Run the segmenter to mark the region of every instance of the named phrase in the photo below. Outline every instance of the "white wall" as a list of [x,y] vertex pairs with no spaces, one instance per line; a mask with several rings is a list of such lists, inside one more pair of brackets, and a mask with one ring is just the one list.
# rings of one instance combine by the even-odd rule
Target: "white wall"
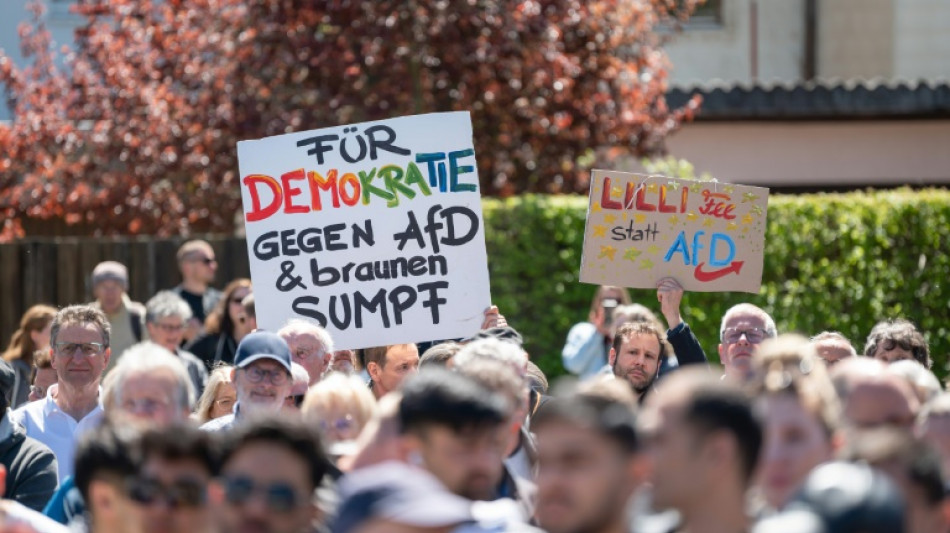
[[901,79],[950,79],[950,0],[896,0],[895,11],[896,18],[895,23],[894,76]]
[[[687,26],[681,33],[674,34],[665,48],[673,66],[670,78],[671,86],[687,86],[707,83],[712,80],[719,80],[731,84],[749,84],[753,83],[752,47],[752,26],[753,0],[722,0],[722,21],[720,25],[705,23]],[[791,82],[801,77],[804,31],[804,0],[756,0],[758,35],[756,44],[758,51],[758,80],[766,82]]]

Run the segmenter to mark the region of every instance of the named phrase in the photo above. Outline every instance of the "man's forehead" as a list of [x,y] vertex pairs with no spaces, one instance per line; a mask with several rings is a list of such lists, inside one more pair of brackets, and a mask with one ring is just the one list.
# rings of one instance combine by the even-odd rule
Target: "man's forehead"
[[656,336],[656,335],[648,333],[632,333],[632,334],[625,336],[621,348],[622,350],[634,347],[640,347],[645,346],[646,350],[652,348],[658,351],[659,347],[659,341]]
[[101,336],[102,332],[96,324],[85,322],[68,322],[60,326],[58,337],[62,339],[64,335],[83,335],[87,332]]
[[178,315],[170,315],[156,319],[156,323],[166,325],[182,324],[184,321],[182,316]]
[[765,320],[761,313],[750,310],[746,311],[735,312],[726,320],[726,329],[732,328],[749,327],[756,327],[765,329]]

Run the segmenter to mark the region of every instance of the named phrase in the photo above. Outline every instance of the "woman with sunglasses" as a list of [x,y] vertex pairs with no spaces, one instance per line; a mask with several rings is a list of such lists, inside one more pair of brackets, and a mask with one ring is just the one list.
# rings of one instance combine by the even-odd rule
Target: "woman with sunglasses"
[[251,324],[246,319],[242,302],[244,298],[251,294],[251,280],[244,278],[239,278],[228,284],[224,291],[224,295],[205,321],[205,333],[196,338],[193,342],[184,348],[201,359],[210,370],[220,363],[232,364],[237,346],[242,338],[251,332]]
[[811,470],[820,464],[833,459],[835,436],[839,426],[840,405],[826,368],[807,339],[794,335],[784,335],[763,345],[759,351],[751,390],[765,421],[765,441],[760,460],[758,487],[768,508],[778,510],[783,508],[800,487]]

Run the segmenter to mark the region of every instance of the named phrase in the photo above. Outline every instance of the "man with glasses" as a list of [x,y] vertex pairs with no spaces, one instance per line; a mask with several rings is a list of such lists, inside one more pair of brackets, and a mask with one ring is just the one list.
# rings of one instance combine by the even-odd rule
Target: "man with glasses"
[[138,442],[137,450],[142,462],[139,472],[128,484],[128,494],[134,505],[139,508],[143,520],[142,529],[145,533],[172,533],[185,532],[202,533],[216,530],[215,520],[208,502],[208,487],[212,479],[217,473],[216,467],[217,461],[209,433],[201,431],[188,424],[181,423],[165,429],[154,429],[143,433]]
[[224,444],[220,481],[213,485],[212,498],[220,505],[218,514],[221,531],[240,532],[298,533],[314,531],[319,513],[314,493],[328,471],[329,462],[323,452],[315,430],[298,421],[271,417],[250,421],[229,436]]
[[146,325],[150,339],[179,358],[187,370],[197,395],[201,396],[208,379],[208,372],[204,363],[192,353],[181,348],[187,323],[192,316],[192,311],[186,302],[172,291],[161,291],[151,298],[146,305]]
[[752,360],[760,344],[768,338],[774,338],[777,334],[774,320],[763,309],[748,303],[742,303],[732,307],[724,314],[721,325],[718,352],[728,379],[743,381],[747,378],[752,370]]
[[57,458],[59,480],[72,475],[76,444],[79,436],[100,423],[103,413],[100,403],[100,379],[110,357],[110,325],[104,314],[88,305],[76,305],[64,308],[57,313],[53,320],[51,328],[51,359],[58,378],[58,385],[50,387],[44,400],[26,404],[11,414],[11,419],[25,429],[28,436],[40,441],[52,450]]
[[326,371],[332,357],[334,348],[331,336],[325,329],[313,323],[300,319],[292,319],[282,328],[278,331],[278,335],[288,344],[294,361],[305,368],[309,376],[311,386],[319,381]]
[[177,259],[183,282],[172,290],[187,302],[192,310],[192,317],[189,321],[184,336],[185,340],[191,340],[198,336],[203,330],[203,324],[206,317],[213,309],[222,296],[221,292],[211,287],[210,284],[214,279],[217,266],[214,251],[210,244],[202,240],[192,240],[184,243],[177,252]]
[[230,375],[237,394],[237,401],[233,413],[210,421],[203,425],[202,430],[217,431],[227,429],[239,422],[249,414],[260,413],[273,414],[279,411],[284,404],[286,397],[291,395],[293,381],[291,375],[291,354],[286,342],[274,333],[263,331],[258,331],[245,336],[238,346],[235,357],[235,367]]

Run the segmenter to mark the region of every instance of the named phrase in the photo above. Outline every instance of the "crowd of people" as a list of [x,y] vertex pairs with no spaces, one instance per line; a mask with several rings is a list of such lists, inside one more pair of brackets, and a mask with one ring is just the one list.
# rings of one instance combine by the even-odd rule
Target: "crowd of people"
[[562,356],[565,369],[577,377],[552,385],[524,348],[521,336],[496,307],[486,309],[481,330],[470,338],[434,343],[381,346],[354,351],[336,348],[332,335],[318,324],[295,318],[275,332],[258,329],[250,279],[232,280],[221,293],[213,288],[216,266],[213,248],[204,241],[188,241],[177,252],[182,284],[154,295],[144,305],[129,299],[127,267],[109,260],[92,270],[94,302],[59,308],[39,304],[26,311],[0,362],[0,532],[86,531],[96,533],[236,532],[431,533],[439,532],[664,533],[950,533],[950,500],[945,476],[950,466],[950,398],[934,375],[926,337],[909,320],[893,319],[870,325],[862,356],[841,333],[780,334],[768,312],[749,303],[733,306],[722,316],[716,366],[681,314],[684,289],[671,277],[658,283],[659,317],[619,287],[599,287],[586,320],[567,331]]

